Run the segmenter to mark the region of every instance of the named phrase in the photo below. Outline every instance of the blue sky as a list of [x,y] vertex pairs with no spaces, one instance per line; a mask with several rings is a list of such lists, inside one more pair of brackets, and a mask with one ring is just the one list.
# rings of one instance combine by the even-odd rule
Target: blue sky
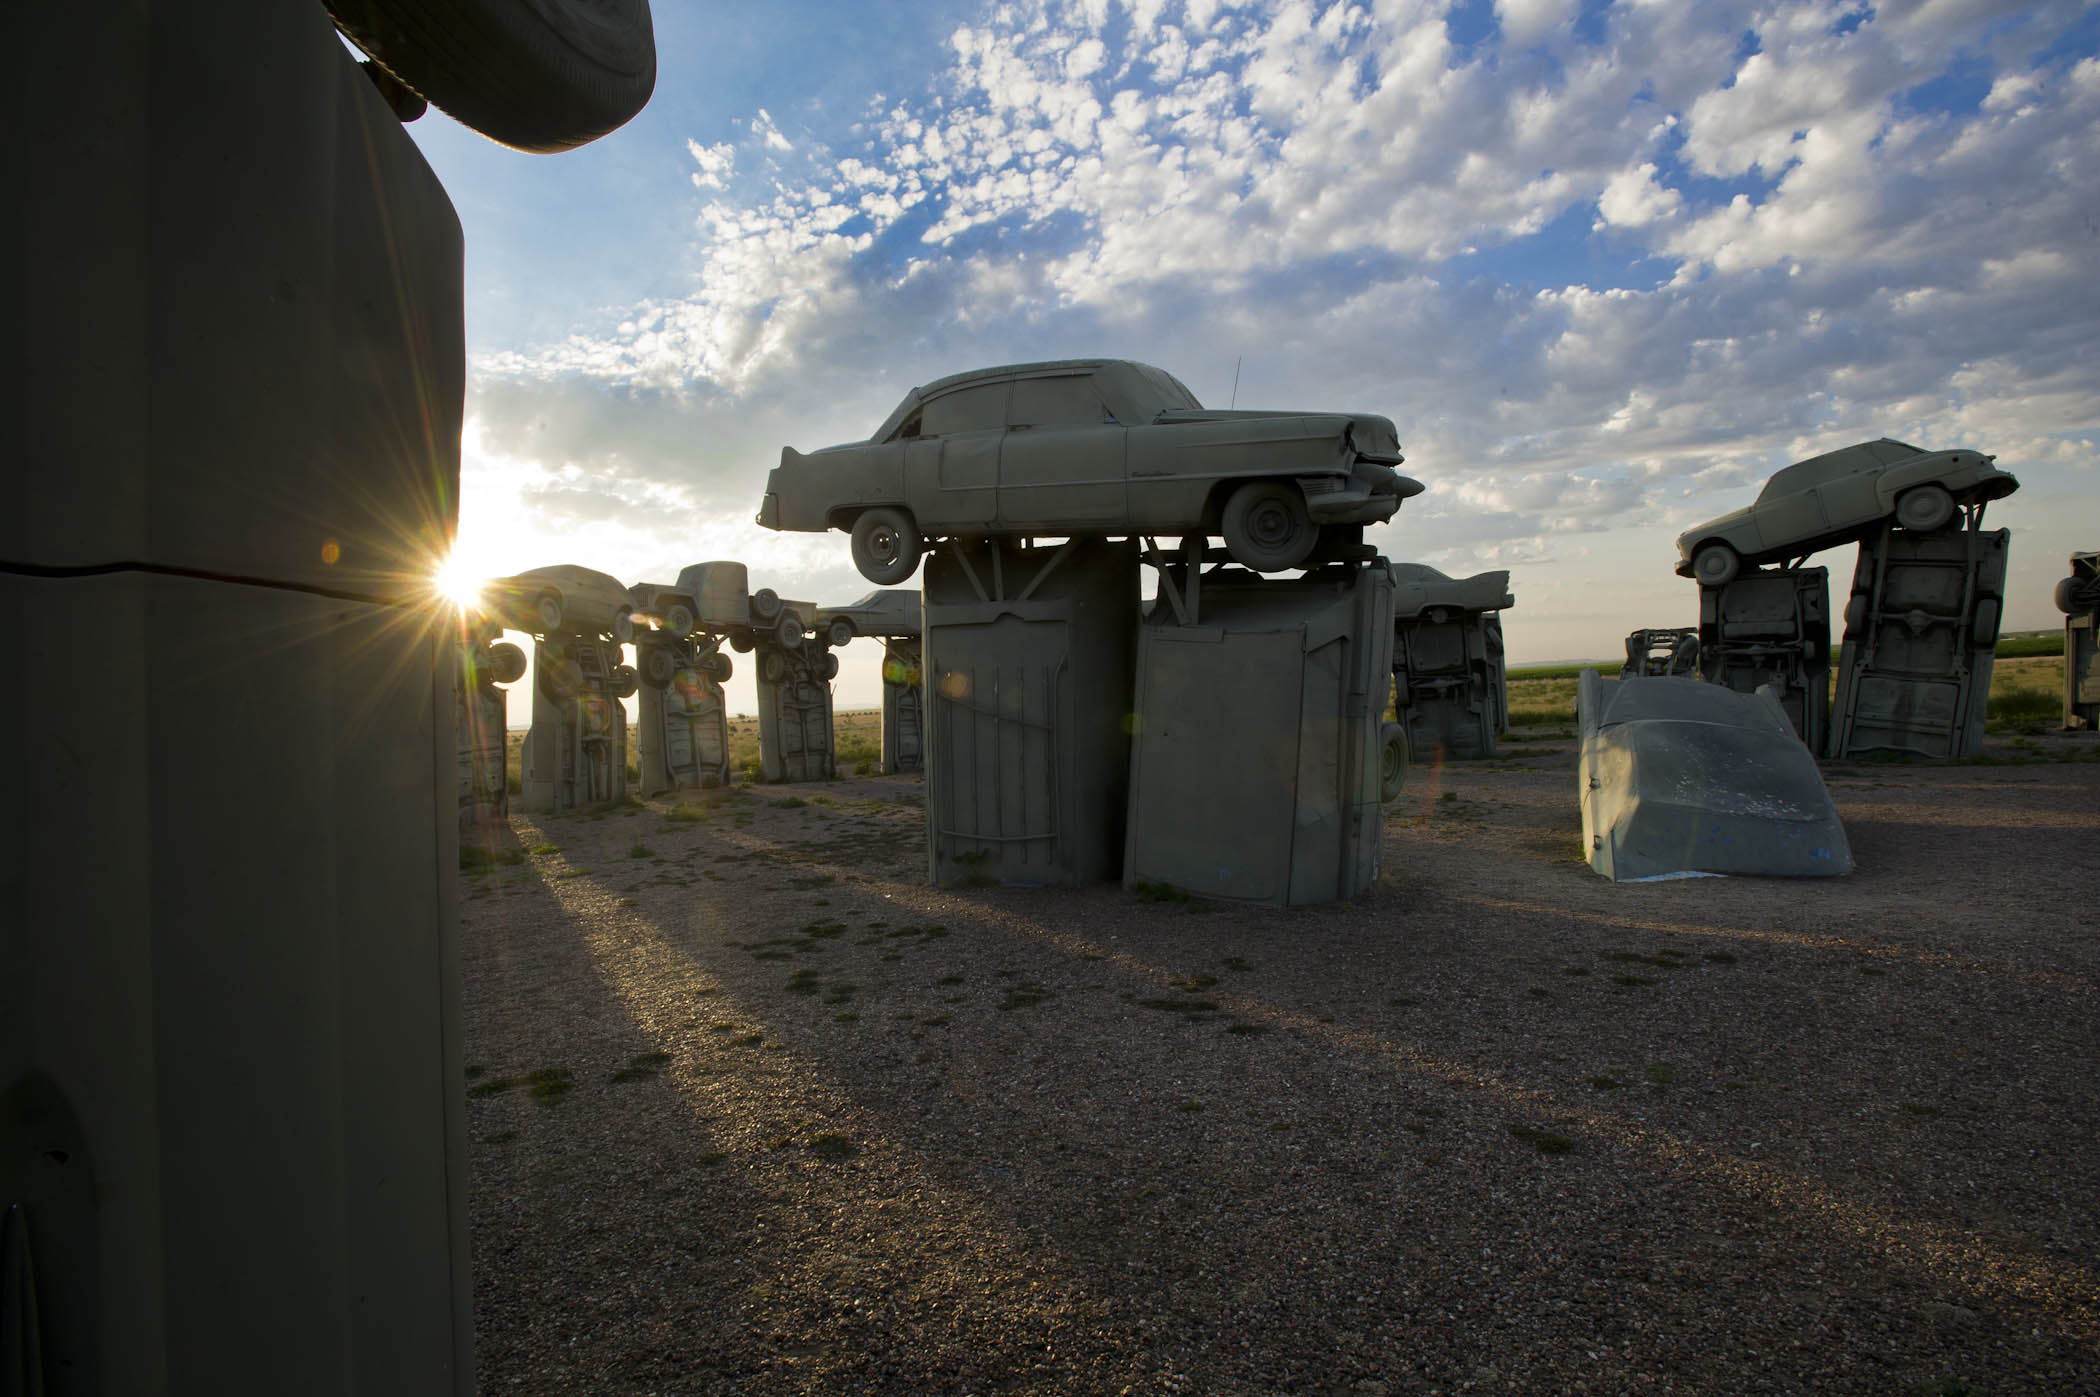
[[[1993,452],[2023,485],[1988,521],[2014,529],[2009,628],[2057,625],[2048,594],[2071,549],[2100,546],[2100,13],[2091,5],[1948,0],[1886,5],[1567,0],[1235,5],[1199,0],[702,7],[657,0],[660,79],[649,109],[598,144],[558,157],[524,157],[432,115],[408,128],[450,191],[466,229],[470,390],[460,548],[492,572],[572,561],[633,581],[666,580],[694,560],[744,558],[756,584],[828,605],[864,593],[842,535],[771,535],[750,521],[778,450],[864,438],[908,386],[981,364],[1098,353],[1161,364],[1209,401],[1255,406],[1364,409],[1392,417],[1424,493],[1371,536],[1389,556],[1461,574],[1508,568],[1517,603],[1504,620],[1515,660],[1613,656],[1630,628],[1693,623],[1697,589],[1672,573],[1678,531],[1745,503],[1786,462],[1875,435]],[[874,700],[873,646],[845,651],[840,703]],[[1850,553],[1830,554],[1834,591],[1849,584]]]

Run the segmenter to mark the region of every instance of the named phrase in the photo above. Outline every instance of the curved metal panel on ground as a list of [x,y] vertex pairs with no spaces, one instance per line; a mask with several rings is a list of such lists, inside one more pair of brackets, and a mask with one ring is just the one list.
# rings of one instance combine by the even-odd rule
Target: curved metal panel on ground
[[1841,877],[1853,868],[1847,840],[1819,770],[1770,689],[1747,695],[1696,679],[1666,677],[1607,680],[1585,669],[1577,689],[1581,740],[1578,773],[1585,853],[1593,869],[1616,882],[1695,873]]

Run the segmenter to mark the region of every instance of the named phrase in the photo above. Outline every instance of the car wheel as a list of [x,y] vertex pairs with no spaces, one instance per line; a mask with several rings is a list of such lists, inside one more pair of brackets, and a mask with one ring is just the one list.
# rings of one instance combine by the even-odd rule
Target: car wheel
[[638,688],[639,676],[634,668],[623,664],[614,668],[610,676],[611,688],[614,697],[623,699],[632,696]]
[[799,648],[804,638],[804,632],[800,617],[791,612],[783,612],[776,621],[774,638],[777,644],[789,650]]
[[2054,603],[2059,611],[2067,615],[2076,615],[2087,609],[2079,604],[2079,580],[2075,577],[2064,577],[2056,583],[2053,593]]
[[1741,558],[1727,543],[1713,542],[1702,545],[1694,554],[1692,568],[1694,579],[1700,586],[1718,588],[1732,582],[1740,574]]
[[610,627],[609,633],[616,642],[623,645],[631,642],[634,635],[634,629],[631,610],[623,607],[613,618]]
[[754,648],[754,639],[748,630],[741,628],[729,632],[728,639],[732,649],[739,653],[748,653]]
[[1994,648],[1998,637],[2000,618],[2000,602],[1994,598],[1981,598],[1976,604],[1972,620],[1971,640],[1973,649],[1980,651]]
[[1408,770],[1408,759],[1405,729],[1399,723],[1385,723],[1381,731],[1381,802],[1391,802],[1402,793]]
[[836,617],[828,625],[828,642],[834,648],[842,648],[850,643],[855,637],[856,632],[853,622],[843,617]]
[[770,588],[761,588],[750,596],[750,610],[753,617],[762,622],[769,622],[780,613],[781,602],[776,592]]
[[674,603],[665,609],[662,615],[663,630],[674,639],[683,639],[690,634],[695,623],[695,618],[692,610],[681,603]]
[[733,661],[726,655],[716,653],[701,660],[698,666],[701,672],[718,683],[726,682],[731,678],[734,671]]
[[1319,541],[1319,530],[1307,513],[1302,492],[1290,482],[1258,481],[1241,486],[1228,501],[1221,522],[1221,532],[1232,559],[1257,572],[1285,571],[1301,564]]
[[852,560],[864,577],[880,586],[896,585],[908,580],[916,572],[923,547],[923,538],[911,514],[901,508],[877,507],[864,511],[854,522],[850,535]]
[[1944,488],[1934,483],[1915,487],[1903,493],[1896,501],[1895,516],[1900,527],[1913,532],[1929,532],[1942,528],[1953,518],[1955,507],[1951,494]]
[[562,631],[564,615],[562,601],[558,593],[546,592],[537,599],[535,614],[541,634],[553,634]]
[[647,103],[656,82],[656,52],[648,0],[538,0],[528,5],[509,0],[325,0],[336,26],[391,76],[463,124],[506,146],[536,154],[567,150],[594,140],[628,121]]
[[651,646],[642,649],[639,656],[641,677],[652,686],[659,689],[668,687],[675,676],[677,668],[676,660],[670,651],[661,647]]
[[493,645],[489,648],[485,668],[486,677],[495,683],[506,684],[515,682],[523,676],[526,668],[526,658],[522,649],[515,644],[506,642]]
[[836,655],[828,652],[823,653],[812,662],[812,669],[815,677],[819,680],[828,682],[836,677],[839,669],[839,661]]
[[759,666],[760,677],[769,683],[778,684],[787,676],[788,666],[786,657],[778,651],[769,649],[761,654]]

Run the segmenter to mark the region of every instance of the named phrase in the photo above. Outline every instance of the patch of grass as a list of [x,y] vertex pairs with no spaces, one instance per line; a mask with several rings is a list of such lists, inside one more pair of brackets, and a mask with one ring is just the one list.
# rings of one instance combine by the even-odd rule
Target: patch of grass
[[1439,801],[1443,803],[1455,803],[1458,798],[1458,793],[1454,790],[1446,790],[1440,794]]
[[795,972],[788,978],[785,988],[790,993],[806,995],[815,995],[821,987],[818,972],[811,969],[803,969]]
[[1660,983],[1658,979],[1629,974],[1618,974],[1610,977],[1611,981],[1616,984],[1627,987],[1650,987]]
[[466,1093],[469,1098],[483,1098],[500,1094],[519,1084],[516,1078],[493,1078],[477,1082],[468,1088]]
[[1215,975],[1200,973],[1183,982],[1179,987],[1182,991],[1193,993],[1220,983]]
[[1732,953],[1725,951],[1708,951],[1703,954],[1702,959],[1715,964],[1737,964],[1737,957]]
[[1196,1021],[1204,1016],[1219,1013],[1219,1007],[1214,1001],[1196,998],[1155,997],[1135,1000],[1137,1006],[1165,1012],[1182,1014],[1190,1021]]
[[1175,1111],[1182,1113],[1191,1113],[1202,1112],[1205,1108],[1204,1102],[1195,1100],[1186,1100],[1176,1104]]
[[1668,1064],[1656,1063],[1647,1066],[1645,1070],[1646,1079],[1652,1085],[1659,1087],[1666,1087],[1675,1083],[1674,1071]]
[[860,1151],[845,1135],[837,1132],[823,1132],[811,1138],[806,1147],[811,1153],[828,1162],[838,1162],[853,1156]]
[[1611,951],[1601,953],[1600,958],[1611,962],[1625,964],[1638,964],[1667,969],[1684,968],[1688,963],[1681,953],[1668,948],[1653,954],[1630,951]]
[[1250,963],[1238,956],[1228,956],[1221,963],[1224,969],[1231,972],[1242,972],[1251,968]]
[[740,1046],[755,1047],[764,1043],[764,1034],[760,1032],[749,1032],[738,1037],[733,1041]]
[[1541,1154],[1553,1156],[1569,1153],[1576,1147],[1572,1139],[1552,1132],[1521,1125],[1512,1125],[1509,1132],[1518,1139],[1533,1146]]
[[1604,1091],[1620,1089],[1625,1084],[1610,1076],[1603,1074],[1589,1076],[1586,1080],[1593,1090]]
[[648,1079],[658,1075],[659,1070],[671,1060],[671,1053],[659,1050],[637,1054],[625,1065],[612,1074],[610,1080],[616,1083]]
[[513,1130],[503,1130],[481,1137],[482,1143],[496,1145],[509,1143],[515,1139],[517,1133]]
[[1168,883],[1140,881],[1133,885],[1133,893],[1141,903],[1188,903],[1192,895],[1186,890]]
[[847,1010],[833,1015],[834,1022],[843,1023],[857,1022],[860,1016],[856,1011]]
[[663,819],[668,824],[693,823],[702,822],[708,818],[709,811],[704,808],[682,803],[663,813]]
[[514,846],[496,847],[462,844],[459,849],[458,857],[459,867],[462,872],[479,873],[490,871],[497,867],[521,864],[524,859],[523,853]]
[[1011,1011],[1033,1006],[1055,997],[1046,987],[1031,981],[1023,981],[1009,987],[996,1007],[999,1011]]
[[548,843],[541,843],[526,851],[535,856],[549,856],[558,854],[562,851],[558,846]]
[[801,935],[817,939],[831,939],[843,935],[847,929],[843,923],[832,921],[817,921],[809,924],[802,928]]
[[574,1088],[573,1076],[568,1069],[559,1067],[545,1067],[528,1072],[521,1080],[527,1087],[529,1096],[545,1105],[552,1105]]
[[1550,992],[1542,987],[1534,986],[1527,989],[1527,995],[1536,998],[1546,998],[1550,997]]
[[693,1156],[693,1161],[697,1166],[708,1167],[718,1165],[725,1161],[727,1157],[725,1153],[717,1151],[710,1151]]
[[857,992],[857,986],[849,983],[835,984],[823,997],[824,1004],[841,1004],[851,1001]]
[[1588,966],[1567,966],[1562,968],[1561,973],[1568,976],[1575,977],[1589,976],[1592,972]]
[[642,843],[638,842],[630,847],[628,856],[633,859],[651,858],[655,856],[655,851]]
[[966,981],[964,975],[952,973],[938,978],[935,983],[943,986],[964,984]]

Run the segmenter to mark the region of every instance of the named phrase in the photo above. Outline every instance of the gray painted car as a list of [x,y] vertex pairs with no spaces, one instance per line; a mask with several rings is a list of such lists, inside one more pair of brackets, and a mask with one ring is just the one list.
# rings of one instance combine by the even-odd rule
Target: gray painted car
[[860,636],[895,638],[920,636],[922,623],[921,594],[917,589],[887,588],[874,591],[846,606],[817,609],[814,629],[834,648],[842,647]]
[[1774,473],[1753,505],[1710,521],[1680,535],[1677,573],[1707,586],[1725,585],[1745,566],[1796,558],[1864,537],[1890,519],[1906,531],[1929,532],[1947,525],[1958,508],[2000,498],[2019,488],[2016,477],[1993,467],[1994,456],[1968,450],[1928,451],[1884,437],[1809,458]]
[[541,636],[561,634],[603,635],[623,644],[633,638],[632,605],[628,587],[605,574],[575,565],[555,565],[492,581],[484,585],[484,599],[489,613],[510,629]]
[[951,376],[911,391],[869,439],[804,454],[788,447],[770,475],[757,523],[785,531],[849,530],[856,567],[877,585],[894,586],[912,576],[929,537],[1220,533],[1236,562],[1263,572],[1299,567],[1323,541],[1340,545],[1360,526],[1385,520],[1423,486],[1393,471],[1403,460],[1392,421],[1372,414],[1204,409],[1186,386],[1160,369],[1126,360],[1087,359],[1000,366]]

